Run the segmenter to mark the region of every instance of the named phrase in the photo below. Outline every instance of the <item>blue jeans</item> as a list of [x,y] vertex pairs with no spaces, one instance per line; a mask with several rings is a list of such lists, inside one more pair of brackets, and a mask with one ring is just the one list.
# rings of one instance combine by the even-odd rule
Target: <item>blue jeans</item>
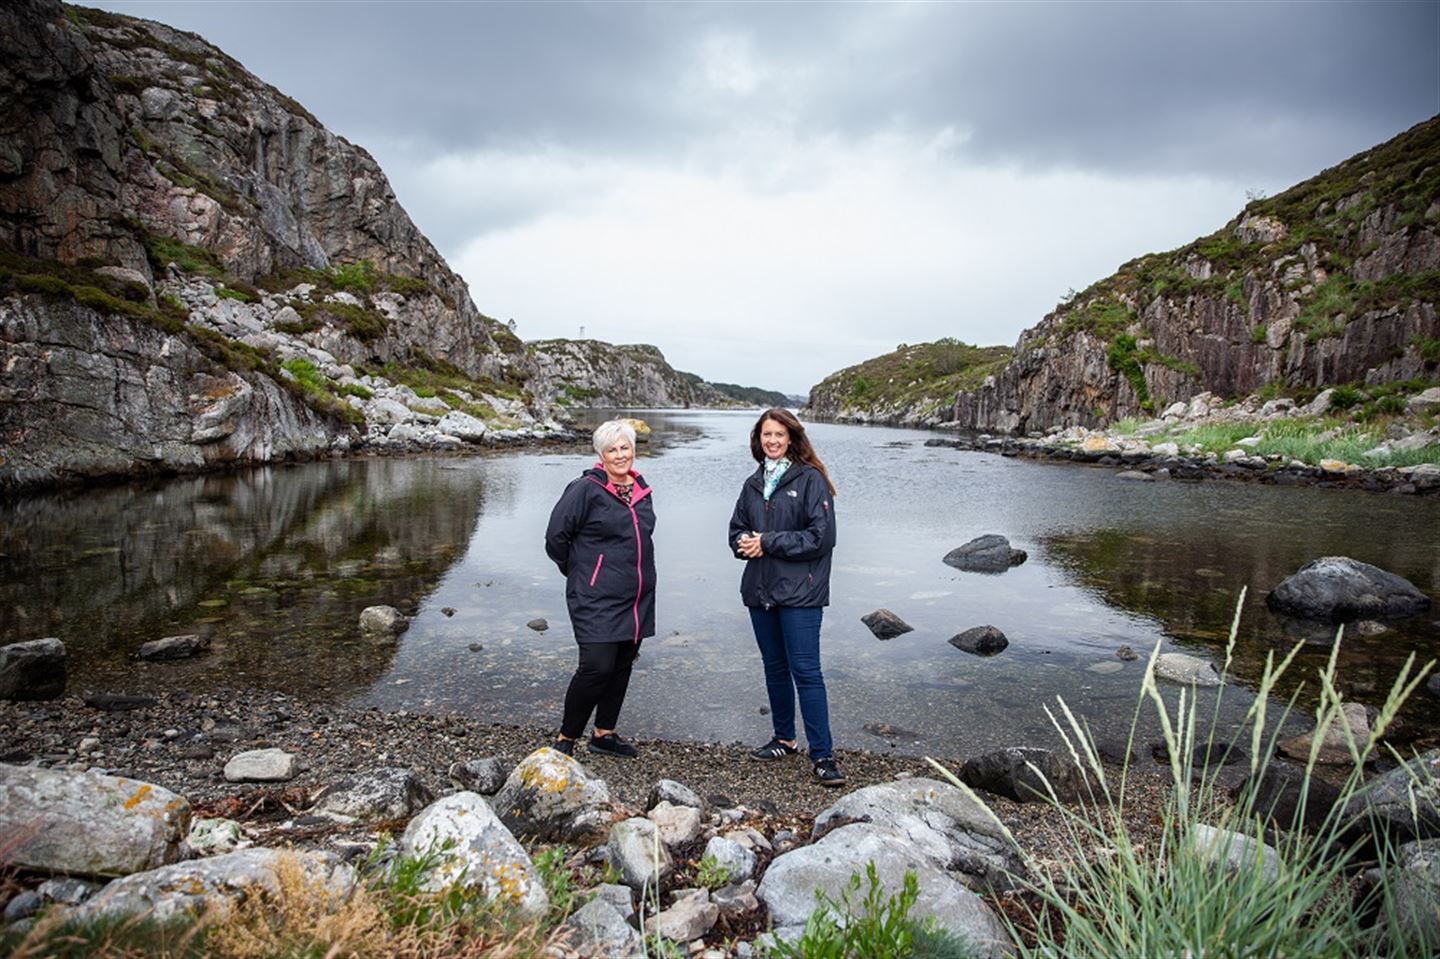
[[832,748],[826,691],[820,665],[819,644],[823,607],[777,607],[768,608],[749,607],[755,638],[762,657],[775,738],[789,741],[795,740],[795,704],[797,693],[806,734],[809,756],[812,761],[831,757]]

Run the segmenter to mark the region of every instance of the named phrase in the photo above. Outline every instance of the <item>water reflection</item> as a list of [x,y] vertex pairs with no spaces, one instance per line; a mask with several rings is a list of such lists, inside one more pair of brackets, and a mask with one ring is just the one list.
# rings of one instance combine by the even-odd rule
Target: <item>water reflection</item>
[[[0,506],[0,642],[57,634],[70,645],[75,688],[136,692],[165,684],[196,689],[242,686],[338,697],[389,708],[466,712],[484,720],[554,725],[575,657],[559,575],[540,549],[545,521],[559,491],[595,458],[578,446],[473,457],[318,463],[219,477],[34,498]],[[926,447],[924,432],[816,424],[810,433],[837,483],[838,544],[822,642],[838,745],[957,756],[1000,745],[1056,741],[1043,707],[1059,696],[1110,740],[1128,733],[1143,663],[1116,659],[1120,645],[1218,653],[1241,586],[1250,587],[1237,665],[1243,683],[1256,677],[1266,651],[1287,643],[1282,627],[1263,610],[1263,592],[1314,556],[1341,552],[1401,573],[1433,597],[1440,596],[1440,565],[1430,532],[1440,528],[1440,501],[1237,484],[1125,483],[1111,472]],[[659,634],[643,648],[621,725],[632,735],[759,742],[770,734],[759,660],[738,595],[739,566],[723,540],[734,496],[753,466],[746,441],[754,413],[644,413],[656,432],[638,464],[656,490]],[[1440,653],[1440,630],[1433,615],[1345,645],[1341,679],[1347,695],[1374,703],[1404,655]],[[940,562],[946,551],[990,531],[1031,553],[1029,562],[996,577],[959,572]],[[127,658],[145,640],[190,630],[209,632],[217,648],[194,662],[148,666]],[[394,604],[415,617],[399,644],[374,647],[355,636],[358,611],[374,603]],[[983,623],[1002,628],[1012,645],[995,658],[971,657],[947,645],[950,636]],[[916,629],[887,643],[874,639],[859,619],[879,606],[893,610]],[[1433,737],[1440,721],[1420,702],[1406,715],[1413,731]],[[1240,722],[1249,694],[1237,687],[1219,718],[1227,726]]]

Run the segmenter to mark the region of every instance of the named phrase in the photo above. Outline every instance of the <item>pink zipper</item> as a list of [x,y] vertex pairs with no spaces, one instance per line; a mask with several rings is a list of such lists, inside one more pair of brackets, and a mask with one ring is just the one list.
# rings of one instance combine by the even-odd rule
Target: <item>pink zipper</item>
[[603,553],[598,556],[591,578],[590,577],[589,584],[593,588],[603,563]]

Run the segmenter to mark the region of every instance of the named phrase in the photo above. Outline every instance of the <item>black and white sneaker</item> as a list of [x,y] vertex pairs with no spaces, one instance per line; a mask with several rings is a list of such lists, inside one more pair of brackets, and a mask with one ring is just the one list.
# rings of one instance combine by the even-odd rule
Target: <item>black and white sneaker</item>
[[634,745],[612,732],[601,736],[592,736],[589,742],[589,751],[625,758],[633,758],[638,756],[638,751]]
[[838,768],[833,758],[827,757],[815,761],[813,765],[814,774],[821,785],[829,787],[837,787],[845,784],[846,778]]
[[797,746],[787,744],[773,737],[769,742],[750,752],[750,758],[758,760],[771,760],[798,753]]

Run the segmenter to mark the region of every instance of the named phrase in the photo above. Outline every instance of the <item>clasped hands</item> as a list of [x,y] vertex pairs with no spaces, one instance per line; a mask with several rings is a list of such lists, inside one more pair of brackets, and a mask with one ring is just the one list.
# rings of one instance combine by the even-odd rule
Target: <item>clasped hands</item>
[[752,532],[748,534],[743,534],[738,538],[736,547],[738,554],[745,558],[759,558],[764,555],[761,543],[761,535],[757,532]]

